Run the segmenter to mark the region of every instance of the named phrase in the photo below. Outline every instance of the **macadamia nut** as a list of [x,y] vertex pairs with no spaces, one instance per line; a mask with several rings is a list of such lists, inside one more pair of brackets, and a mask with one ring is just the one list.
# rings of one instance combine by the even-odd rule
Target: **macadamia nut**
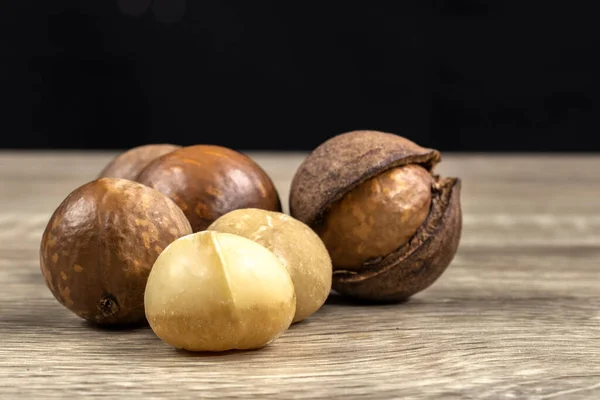
[[402,246],[412,237],[428,216],[431,203],[431,189],[434,178],[422,167],[414,164],[388,170],[364,182],[333,205],[325,218],[323,225],[316,229],[329,251],[336,269],[359,270],[369,260],[388,255]]
[[125,325],[145,322],[143,302],[146,281],[152,267],[159,254],[173,241],[192,232],[191,226],[183,213],[174,202],[160,192],[127,179],[111,178],[102,178],[84,184],[69,194],[54,212],[46,226],[40,245],[40,267],[48,287],[56,299],[67,308],[80,317],[99,325]]
[[444,177],[434,171],[443,156],[438,150],[423,147],[405,137],[391,133],[369,130],[358,130],[343,133],[327,139],[310,152],[297,169],[290,185],[289,202],[290,215],[311,227],[319,234],[330,254],[333,266],[332,289],[345,296],[376,302],[392,302],[403,301],[431,286],[442,274],[451,263],[458,249],[462,232],[461,179],[457,177]]
[[99,178],[104,177],[110,177],[126,179],[136,181],[138,175],[148,164],[161,156],[168,153],[181,148],[181,146],[170,144],[148,144],[132,148],[121,153],[109,162],[99,174]]
[[145,310],[150,326],[157,336],[174,347],[194,351],[223,351],[235,349],[253,349],[263,347],[278,338],[291,325],[296,305],[296,296],[291,278],[286,269],[272,252],[252,240],[233,234],[210,231],[202,231],[181,238],[175,241],[163,251],[156,261],[149,276],[145,293]]
[[141,171],[136,180],[163,193],[169,197],[183,210],[191,225],[194,232],[204,231],[216,218],[235,209],[252,207],[274,211],[281,211],[281,204],[278,192],[272,180],[263,168],[247,155],[226,147],[214,145],[193,145],[176,150],[156,159]]
[[299,322],[317,311],[324,303],[330,293],[332,281],[332,262],[326,247],[317,234],[305,224],[286,214],[259,209],[248,208],[235,210],[220,217],[209,226],[209,230],[231,233],[246,237],[262,245],[273,252],[285,266],[289,272],[293,281],[297,298],[296,311],[293,322]]

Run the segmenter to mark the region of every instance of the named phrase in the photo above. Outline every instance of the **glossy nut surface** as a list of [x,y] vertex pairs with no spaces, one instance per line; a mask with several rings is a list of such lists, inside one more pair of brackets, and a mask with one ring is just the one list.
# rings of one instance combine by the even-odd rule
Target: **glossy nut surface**
[[321,308],[331,291],[332,271],[331,259],[325,246],[317,234],[306,225],[290,216],[283,213],[256,209],[240,209],[227,213],[219,218],[209,226],[208,230],[231,233],[246,237],[262,245],[274,253],[290,273],[296,291],[296,310],[293,322],[298,322],[307,318]]
[[264,347],[279,337],[291,325],[296,303],[293,283],[286,269],[274,254],[254,241],[237,235],[212,231],[202,231],[179,239],[166,248],[156,261],[148,279],[145,295],[145,309],[150,326],[157,336],[174,347],[194,351],[209,351],[213,352],[237,349],[254,349]]
[[[404,300],[430,286],[443,272],[451,262],[458,248],[462,229],[462,215],[460,203],[460,180],[456,178],[444,178],[434,174],[434,169],[441,160],[441,155],[437,150],[424,148],[403,137],[389,133],[374,131],[353,131],[338,135],[324,142],[311,152],[300,165],[294,176],[290,190],[290,213],[320,234],[332,256],[334,270],[332,284],[333,289],[344,295],[375,301],[397,301]],[[388,194],[382,194],[380,182],[385,182]],[[395,200],[392,192],[401,193]],[[425,194],[427,187],[431,194]]]
[[156,189],[171,198],[183,210],[191,225],[194,233],[205,229],[215,220],[230,211],[241,208],[256,208],[274,211],[281,211],[280,199],[272,180],[259,165],[246,155],[225,147],[210,145],[196,145],[182,148],[158,158],[146,167],[137,178],[138,182]]
[[41,270],[48,287],[59,302],[80,317],[97,324],[133,324],[144,321],[143,294],[149,272],[158,255],[174,240],[192,232],[189,223],[180,209],[168,198],[157,191],[132,181],[114,178],[102,178],[83,185],[68,195],[51,216],[43,234],[40,247],[40,258]]
[[177,149],[181,148],[181,146],[170,144],[149,144],[132,148],[120,154],[108,163],[98,176],[100,178],[105,177],[109,177],[127,179],[135,181],[140,172],[152,161],[161,156]]

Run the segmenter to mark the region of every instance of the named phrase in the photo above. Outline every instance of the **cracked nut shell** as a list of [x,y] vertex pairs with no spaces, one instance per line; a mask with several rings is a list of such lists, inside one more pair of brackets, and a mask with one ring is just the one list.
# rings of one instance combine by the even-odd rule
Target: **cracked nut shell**
[[153,161],[142,171],[136,180],[141,183],[157,190],[171,198],[183,211],[190,223],[194,232],[205,230],[217,218],[233,210],[243,208],[256,208],[271,211],[281,211],[281,202],[277,191],[271,179],[259,165],[249,157],[232,149],[214,145],[194,145],[175,150]]
[[[340,294],[365,300],[389,302],[405,300],[433,284],[447,268],[458,249],[462,228],[460,197],[461,182],[459,178],[440,177],[432,172],[441,159],[440,151],[422,147],[403,137],[390,133],[374,131],[353,131],[338,135],[324,142],[311,152],[300,165],[293,178],[289,198],[290,214],[311,227],[323,238],[333,260],[333,289]],[[344,246],[345,242],[352,244],[337,252],[335,245]],[[423,185],[430,188],[430,196],[423,193]],[[377,254],[378,249],[385,249],[384,254]],[[347,256],[350,251],[355,251],[356,255]],[[394,178],[397,182],[398,187],[394,187]],[[399,178],[389,177],[395,173]]]
[[135,181],[140,172],[151,162],[155,159],[174,150],[181,148],[181,146],[170,144],[149,144],[132,148],[118,155],[105,166],[98,176],[98,178],[109,177],[127,179]]
[[40,247],[40,263],[43,276],[54,297],[63,305],[81,318],[100,325],[125,325],[141,323],[145,320],[143,296],[147,279],[153,264],[163,249],[178,238],[191,233],[191,228],[184,214],[172,200],[155,190],[129,180],[114,178],[101,178],[83,185],[69,194],[52,214],[43,234]]

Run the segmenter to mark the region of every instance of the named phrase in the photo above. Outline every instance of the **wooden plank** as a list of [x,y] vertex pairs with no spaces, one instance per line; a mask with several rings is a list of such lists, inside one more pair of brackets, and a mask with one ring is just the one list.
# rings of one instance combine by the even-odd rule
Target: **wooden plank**
[[[464,234],[458,254],[446,273],[431,287],[404,304],[379,306],[352,303],[332,294],[326,305],[308,320],[293,327],[272,345],[258,351],[205,355],[177,351],[160,341],[148,327],[132,330],[101,330],[87,325],[57,303],[43,283],[37,258],[40,235],[52,211],[72,189],[91,179],[114,154],[110,153],[4,153],[0,154],[0,282],[5,283],[0,298],[0,398],[128,397],[133,398],[329,398],[376,399],[380,398],[451,399],[595,399],[600,397],[600,187],[595,171],[600,169],[599,156],[447,155],[437,172],[463,177]],[[305,154],[250,153],[273,177],[286,206],[290,179]]]

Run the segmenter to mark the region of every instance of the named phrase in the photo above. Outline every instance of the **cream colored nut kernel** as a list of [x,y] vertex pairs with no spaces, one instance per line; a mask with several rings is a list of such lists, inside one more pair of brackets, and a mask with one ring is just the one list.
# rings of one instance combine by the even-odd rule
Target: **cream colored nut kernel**
[[291,325],[296,305],[295,291],[289,273],[273,253],[252,240],[233,234],[210,231],[201,231],[181,238],[173,242],[160,254],[149,275],[145,292],[145,313],[151,328],[158,337],[174,347],[194,351],[223,351],[235,349],[254,349],[263,347],[278,338]]
[[330,293],[332,281],[332,261],[324,244],[317,234],[305,224],[284,213],[276,212],[253,208],[245,208],[232,211],[220,217],[209,226],[208,230],[231,233],[246,237],[260,244],[273,252],[287,268],[294,284],[297,299],[296,306],[296,311],[293,322],[298,322],[308,317],[321,308]]

